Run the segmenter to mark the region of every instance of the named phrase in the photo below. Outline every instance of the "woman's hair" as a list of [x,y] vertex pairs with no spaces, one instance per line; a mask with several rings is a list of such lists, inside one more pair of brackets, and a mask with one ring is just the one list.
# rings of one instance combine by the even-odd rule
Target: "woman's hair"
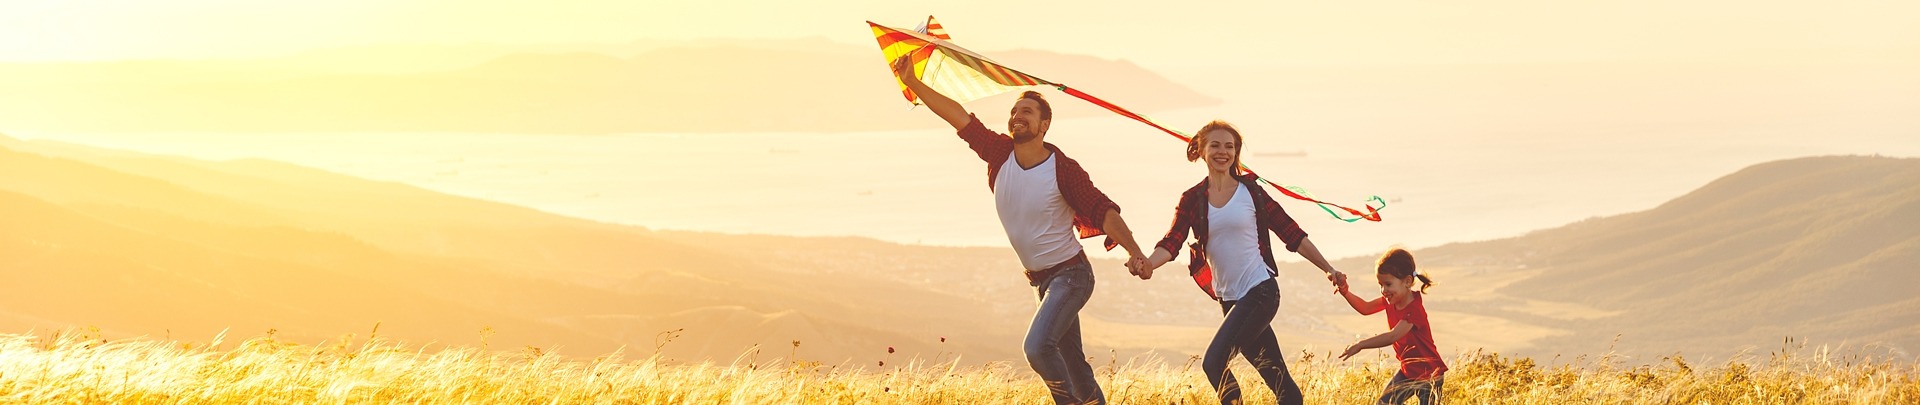
[[1214,120],[1201,127],[1189,140],[1186,155],[1189,162],[1199,160],[1202,154],[1204,138],[1215,130],[1224,130],[1232,135],[1236,144],[1234,162],[1236,169],[1240,158],[1240,153],[1244,148],[1244,139],[1238,130],[1231,124],[1223,120]]
[[1417,278],[1421,283],[1418,290],[1423,293],[1435,284],[1427,274],[1416,271],[1416,265],[1411,253],[1404,249],[1397,248],[1389,250],[1377,260],[1377,270],[1378,274],[1390,275],[1400,279]]

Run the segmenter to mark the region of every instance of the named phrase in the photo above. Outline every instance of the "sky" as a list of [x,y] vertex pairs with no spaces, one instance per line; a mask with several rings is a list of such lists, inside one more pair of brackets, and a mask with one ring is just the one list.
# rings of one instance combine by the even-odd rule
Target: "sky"
[[[1920,49],[1920,0],[1801,1],[1744,0],[1556,2],[1505,0],[1450,2],[1384,0],[1360,2],[1291,1],[1155,2],[1099,1],[837,1],[697,0],[490,2],[419,0],[258,1],[254,0],[0,0],[0,62],[273,57],[329,48],[379,45],[566,44],[722,38],[822,38],[874,50],[866,20],[910,28],[930,14],[940,18],[957,42],[986,53],[1022,48],[1124,59],[1223,100],[1226,105],[1154,116],[1192,123],[1228,117],[1246,129],[1290,142],[1271,150],[1312,150],[1316,159],[1337,156],[1345,143],[1305,144],[1300,138],[1441,139],[1451,142],[1494,142],[1555,136],[1639,145],[1620,134],[1659,134],[1707,140],[1738,136],[1755,145],[1772,132],[1825,133],[1911,144],[1912,118]],[[426,79],[395,87],[386,82],[289,81],[281,87],[242,85],[192,87],[178,94],[170,81],[147,93],[140,86],[63,86],[28,75],[5,75],[0,84],[0,118],[9,134],[72,137],[57,125],[69,122],[142,122],[144,115],[226,122],[274,115],[248,113],[282,104],[225,100],[281,100],[277,91],[353,106],[373,105],[378,117],[415,117],[413,106],[463,105]],[[1490,237],[1644,207],[1672,196],[1662,195],[1599,208],[1563,206],[1533,222],[1509,221],[1512,228],[1450,238]],[[891,92],[875,53],[859,56],[875,101],[939,128],[925,113],[907,110]],[[593,100],[591,92],[557,85],[493,89],[503,96],[476,103],[554,96]],[[1798,149],[1788,153],[1757,153],[1751,161],[1698,169],[1697,176],[1717,176],[1759,160],[1816,153]],[[1425,64],[1562,62],[1655,61],[1659,67],[1612,64],[1472,65],[1433,69]],[[161,81],[137,64],[125,70],[52,68],[57,71],[125,73],[133,81]],[[601,216],[593,218],[661,227],[662,219]],[[8,79],[49,90],[38,98],[6,86]],[[566,204],[598,190],[565,190],[550,194]],[[1103,114],[1100,119],[1129,131],[1141,127]],[[628,113],[582,116],[615,121],[634,120]],[[1332,69],[1258,69],[1293,65],[1333,65]],[[1661,190],[1677,193],[1698,185],[1684,180]],[[494,110],[447,108],[453,114],[490,114]],[[1877,149],[1822,150],[1827,153],[1900,152]],[[359,101],[372,95],[408,108]],[[1323,192],[1336,181],[1305,178]],[[102,111],[120,111],[129,118],[101,120]],[[449,168],[419,171],[433,181]],[[981,232],[989,242],[1001,234],[990,227]],[[897,241],[921,241],[917,237],[885,234]],[[1346,68],[1389,64],[1385,70]],[[1806,62],[1833,66],[1773,66]],[[1605,159],[1632,159],[1623,151]]]
[[439,0],[343,0],[322,2],[227,0],[8,0],[0,3],[0,62],[176,58],[241,58],[292,54],[311,49],[376,44],[409,44],[622,42],[649,39],[822,37],[857,44],[871,39],[862,21],[911,26],[926,14],[937,15],[973,49],[1037,48],[1127,59],[1152,66],[1421,63],[1700,58],[1788,54],[1811,49],[1877,58],[1920,59],[1920,2],[1887,0],[1795,1],[1760,0],[1556,2],[1498,0],[1467,2],[1380,1],[1358,2],[1278,1],[1174,2],[1052,1],[830,1],[824,2],[699,0],[487,2]]

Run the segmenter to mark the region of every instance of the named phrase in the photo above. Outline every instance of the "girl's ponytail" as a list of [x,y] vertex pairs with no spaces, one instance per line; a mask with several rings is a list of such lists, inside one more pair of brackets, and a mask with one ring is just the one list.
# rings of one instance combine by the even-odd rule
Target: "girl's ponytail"
[[1422,283],[1418,290],[1423,293],[1435,284],[1430,277],[1424,272],[1417,271],[1416,264],[1409,251],[1399,248],[1390,250],[1381,256],[1376,263],[1377,273],[1404,279],[1413,277]]

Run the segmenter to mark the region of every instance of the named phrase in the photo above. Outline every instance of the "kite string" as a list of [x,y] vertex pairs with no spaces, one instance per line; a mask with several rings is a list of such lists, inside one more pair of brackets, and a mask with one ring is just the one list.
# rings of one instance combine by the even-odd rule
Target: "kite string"
[[[1316,199],[1296,187],[1278,184],[1259,176],[1243,163],[1239,167],[1256,178],[1260,182],[1264,183],[1292,198],[1315,203],[1324,211],[1339,220],[1351,223],[1363,219],[1376,222],[1381,221],[1378,210],[1386,208],[1386,202],[1376,194],[1364,200],[1378,203],[1377,207],[1372,204],[1365,204],[1366,212]],[[1146,124],[1162,131],[1184,142],[1190,142],[1190,136],[1162,125],[1144,116],[1137,114],[1111,103],[1088,94],[1058,83],[1049,83],[1063,92],[1105,108],[1116,113]],[[1355,217],[1345,217],[1331,208],[1339,208]]]
[[[1010,86],[1041,84],[1050,85],[1063,92],[1102,107],[1115,113],[1149,125],[1184,142],[1190,142],[1191,137],[1119,106],[1072,88],[1013,70],[989,61],[981,60],[964,52],[951,51],[945,46],[930,40],[918,38],[918,34],[885,27],[868,21],[869,25],[874,29],[883,51],[894,41],[911,41],[921,45],[900,56],[912,59],[917,67],[922,69],[917,76],[928,75],[934,66],[921,67],[935,50],[952,57],[993,66],[1006,74],[1018,75],[1026,83],[1010,83],[995,78],[999,84]],[[1257,175],[1242,163],[1240,167],[1261,182],[1267,184],[1289,197],[1314,203],[1335,218],[1349,223],[1364,219],[1376,222],[1381,221],[1378,210],[1386,207],[1385,201],[1378,196],[1371,196],[1366,200],[1378,203],[1378,207],[1366,203],[1366,212],[1318,200],[1307,195],[1304,189],[1278,184]],[[1358,218],[1351,218],[1343,216],[1331,208],[1338,208]],[[910,100],[919,105],[910,91],[904,91]]]

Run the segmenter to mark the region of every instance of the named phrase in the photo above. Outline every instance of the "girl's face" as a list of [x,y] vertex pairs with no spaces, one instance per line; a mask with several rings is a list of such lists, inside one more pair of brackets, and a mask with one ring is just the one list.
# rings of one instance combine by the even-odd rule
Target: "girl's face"
[[1238,164],[1240,146],[1231,132],[1224,129],[1215,129],[1203,135],[1204,144],[1202,155],[1210,171],[1231,173],[1232,169]]
[[1382,290],[1382,295],[1391,303],[1398,305],[1409,300],[1411,291],[1412,277],[1404,278],[1396,277],[1390,274],[1378,273],[1377,278]]

